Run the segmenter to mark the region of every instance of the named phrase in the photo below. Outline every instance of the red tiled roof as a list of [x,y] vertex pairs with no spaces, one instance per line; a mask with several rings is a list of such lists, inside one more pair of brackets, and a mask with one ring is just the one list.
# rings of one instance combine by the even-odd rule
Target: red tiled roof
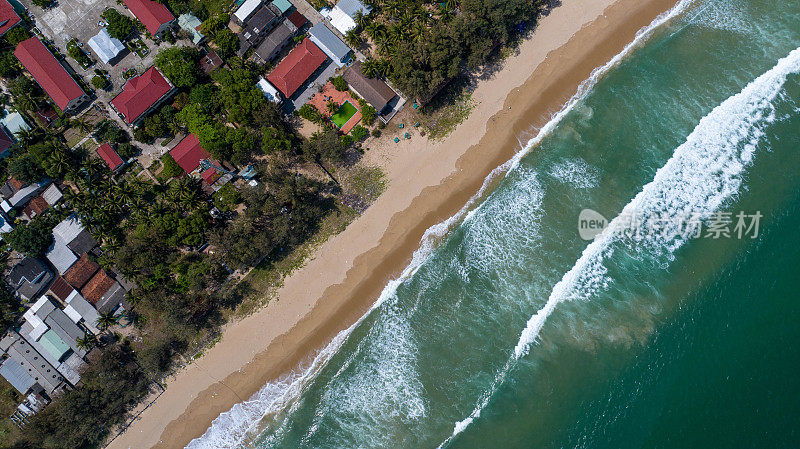
[[20,18],[14,10],[12,5],[6,0],[0,0],[0,36],[4,35],[8,30],[20,22]]
[[71,266],[64,275],[64,279],[73,287],[76,289],[80,289],[97,273],[100,268],[98,264],[90,260],[85,253],[78,260]]
[[74,290],[67,282],[63,277],[59,276],[55,281],[49,288],[52,293],[59,299],[64,302]]
[[103,296],[113,286],[116,281],[108,275],[105,271],[101,269],[86,284],[81,290],[81,295],[88,301],[93,304],[96,304]]
[[97,149],[98,155],[104,160],[111,170],[114,170],[121,165],[122,165],[123,161],[113,148],[111,147],[109,143],[105,143]]
[[202,148],[197,137],[193,134],[189,134],[170,150],[170,154],[188,175],[196,170],[202,159],[208,159],[210,156],[208,152]]
[[9,184],[17,191],[23,188],[23,187],[27,184],[13,177],[10,177],[8,181]]
[[84,95],[84,92],[59,62],[37,37],[32,37],[18,44],[14,53],[26,69],[53,100],[60,109],[65,110],[69,102]]
[[111,102],[118,111],[123,114],[126,122],[130,124],[134,122],[152,106],[172,90],[172,86],[161,73],[154,67],[152,67],[141,75],[130,79],[125,85],[122,92],[115,97]]
[[126,6],[146,28],[153,36],[157,33],[161,25],[175,20],[175,18],[165,5],[151,0],[123,0]]
[[200,67],[205,73],[210,75],[213,70],[223,65],[222,59],[213,50],[209,50],[208,53],[201,57],[199,64]]
[[286,57],[266,78],[287,98],[291,97],[297,90],[323,63],[327,57],[324,52],[315,45],[310,39],[306,38],[303,42],[289,53]]
[[32,218],[40,214],[49,208],[49,205],[45,199],[41,196],[37,196],[26,205],[23,211],[27,217]]
[[3,128],[0,128],[0,153],[4,152],[13,145],[13,140]]
[[288,16],[288,20],[293,24],[299,29],[303,27],[308,21],[304,15],[298,11],[294,11],[293,13]]

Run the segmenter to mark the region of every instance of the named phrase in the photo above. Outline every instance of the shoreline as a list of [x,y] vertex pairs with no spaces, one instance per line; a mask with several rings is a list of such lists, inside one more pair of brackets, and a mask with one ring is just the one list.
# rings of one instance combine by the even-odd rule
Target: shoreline
[[491,79],[479,82],[473,97],[479,104],[448,138],[434,142],[415,139],[396,145],[386,140],[365,155],[366,162],[379,165],[386,171],[389,187],[377,201],[341,233],[329,239],[303,267],[286,278],[276,300],[255,313],[224,328],[222,340],[201,357],[168,379],[166,392],[123,433],[108,448],[179,448],[203,434],[217,416],[251,397],[267,383],[296,368],[326,345],[335,335],[358,320],[370,308],[388,282],[407,266],[425,230],[455,214],[479,189],[490,172],[511,158],[520,147],[518,137],[547,122],[575,92],[579,84],[632,41],[636,32],[675,4],[675,0],[569,0],[542,19],[532,37],[521,43],[518,53],[502,62],[502,67]]

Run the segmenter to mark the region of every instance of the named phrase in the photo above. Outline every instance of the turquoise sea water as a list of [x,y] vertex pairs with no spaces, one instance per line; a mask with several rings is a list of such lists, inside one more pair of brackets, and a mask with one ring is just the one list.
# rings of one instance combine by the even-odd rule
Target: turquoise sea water
[[[616,64],[603,70],[549,132],[507,171],[497,186],[465,214],[430,232],[447,230],[430,251],[425,244],[402,279],[389,285],[375,307],[360,322],[338,336],[317,360],[219,417],[205,435],[189,444],[191,448],[680,448],[692,447],[777,448],[800,446],[800,336],[798,296],[800,289],[800,46],[800,3],[759,0],[699,0],[682,4],[672,18],[654,26]],[[705,226],[726,216],[732,214],[731,237],[694,239],[667,223],[706,221]],[[578,214],[586,207],[612,220],[606,232],[590,243],[578,236]],[[761,214],[758,230],[738,238],[734,229],[739,211]],[[666,220],[657,233],[630,233],[630,216],[647,223]]]

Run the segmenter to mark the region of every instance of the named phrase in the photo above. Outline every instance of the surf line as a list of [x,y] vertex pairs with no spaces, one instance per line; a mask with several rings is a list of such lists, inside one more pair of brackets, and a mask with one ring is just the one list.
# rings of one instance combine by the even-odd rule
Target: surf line
[[[442,449],[478,418],[518,360],[527,355],[532,345],[536,342],[547,319],[560,303],[577,299],[588,299],[607,285],[606,270],[602,263],[615,253],[612,244],[625,238],[628,222],[624,219],[632,213],[691,213],[703,220],[707,219],[738,194],[742,183],[742,175],[752,163],[758,143],[764,134],[762,127],[775,121],[774,100],[778,98],[789,75],[800,71],[800,47],[779,61],[772,69],[758,77],[737,94],[724,101],[701,120],[686,140],[654,177],[623,209],[598,238],[588,245],[576,263],[553,288],[545,306],[529,319],[511,356],[479,399],[476,406],[467,418],[455,423],[453,433],[438,446]],[[670,255],[687,241],[676,226],[653,239],[642,238],[631,243],[640,245],[653,256],[663,253]]]

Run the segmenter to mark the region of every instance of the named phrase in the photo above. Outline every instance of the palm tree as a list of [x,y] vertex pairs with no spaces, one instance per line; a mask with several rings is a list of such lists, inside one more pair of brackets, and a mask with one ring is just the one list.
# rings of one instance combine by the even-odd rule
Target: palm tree
[[38,129],[30,128],[23,128],[16,132],[15,135],[17,139],[20,143],[24,145],[28,145],[32,144],[41,137],[41,133]]
[[369,59],[362,63],[362,72],[365,77],[370,78],[377,78],[378,76],[380,63],[373,59]]
[[88,333],[84,333],[84,336],[76,339],[76,344],[79,348],[85,350],[83,351],[89,352],[93,348],[94,348],[97,343],[96,337]]
[[339,109],[339,105],[335,102],[331,100],[326,105],[326,107],[329,112],[333,114],[334,113]]
[[359,10],[356,14],[354,18],[356,25],[359,29],[359,30],[363,30],[367,25],[369,22],[368,16],[364,14],[362,10]]
[[119,320],[111,311],[100,314],[99,316],[97,324],[100,329],[104,331],[110,327],[114,325],[118,324]]

